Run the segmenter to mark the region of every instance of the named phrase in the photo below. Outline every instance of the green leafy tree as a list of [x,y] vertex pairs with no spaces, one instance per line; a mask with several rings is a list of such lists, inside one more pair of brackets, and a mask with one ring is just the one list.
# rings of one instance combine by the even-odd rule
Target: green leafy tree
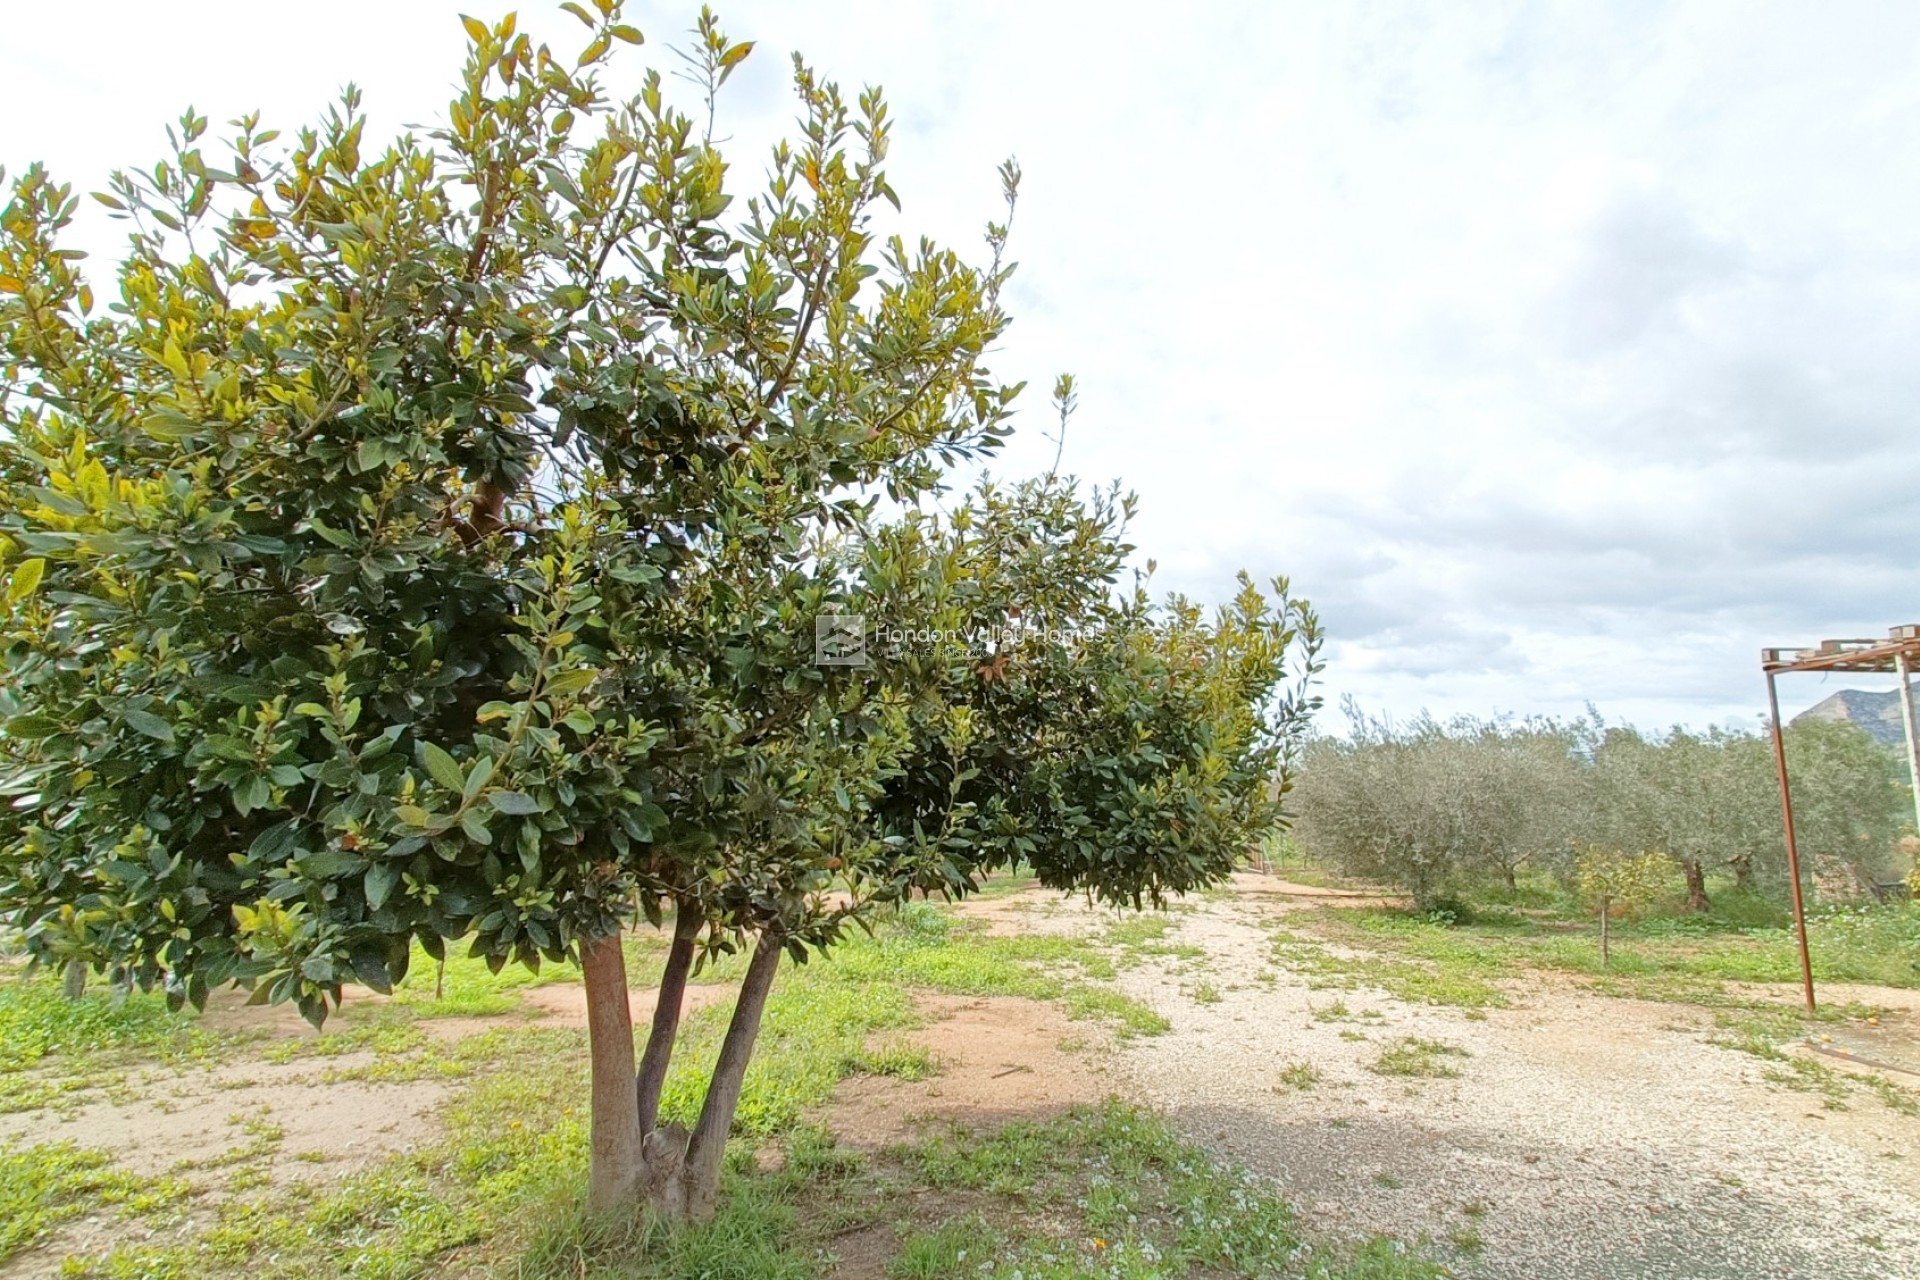
[[[773,149],[763,187],[739,203],[711,129],[720,89],[750,51],[703,13],[689,54],[700,101],[681,111],[654,70],[631,100],[610,100],[600,78],[615,49],[642,41],[614,0],[594,0],[580,53],[563,59],[506,20],[465,20],[472,44],[443,127],[373,148],[353,89],[319,125],[285,140],[249,115],[221,147],[189,110],[158,165],[117,174],[101,199],[133,233],[106,307],[61,239],[76,199],[39,166],[17,179],[0,220],[0,553],[7,603],[0,643],[0,904],[46,961],[75,957],[194,1005],[231,981],[322,1021],[351,981],[387,990],[418,945],[434,957],[456,942],[495,965],[581,964],[592,1048],[591,1203],[708,1214],[744,1073],[778,964],[821,954],[877,907],[915,892],[965,893],[991,870],[1025,858],[1048,884],[1131,904],[1212,882],[1275,816],[1265,783],[1291,763],[1319,643],[1312,613],[1278,582],[1271,602],[1250,586],[1215,616],[1120,585],[1127,501],[1048,479],[975,494],[948,516],[921,509],[951,464],[989,454],[1007,435],[1014,394],[982,362],[1003,331],[1006,223],[989,226],[984,266],[929,243],[875,237],[891,124],[877,91],[851,102],[797,58],[798,136]],[[752,952],[700,1112],[688,1130],[659,1115],[688,975],[703,956]],[[637,1060],[620,938],[635,919],[673,932],[656,1013]],[[864,615],[873,652],[866,667],[815,662],[816,618]],[[1010,217],[1019,171],[1002,170]]]
[[1580,894],[1598,914],[1602,965],[1610,964],[1610,920],[1614,910],[1640,911],[1657,899],[1671,882],[1674,869],[1673,860],[1663,852],[1651,851],[1634,854],[1601,846],[1586,846],[1577,854],[1574,871],[1574,880]]

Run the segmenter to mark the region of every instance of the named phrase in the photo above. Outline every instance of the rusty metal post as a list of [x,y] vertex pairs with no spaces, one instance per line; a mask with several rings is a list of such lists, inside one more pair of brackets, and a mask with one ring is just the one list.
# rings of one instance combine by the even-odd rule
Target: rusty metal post
[[1772,739],[1776,758],[1782,803],[1787,857],[1806,1007],[1810,1014],[1816,1012],[1814,984],[1810,961],[1805,915],[1782,724],[1778,705],[1775,673],[1770,670],[1766,671]]
[[1917,745],[1912,692],[1909,682],[1909,666],[1905,651],[1895,654],[1896,671],[1899,678],[1904,730],[1916,815],[1916,832],[1920,834],[1920,744]]

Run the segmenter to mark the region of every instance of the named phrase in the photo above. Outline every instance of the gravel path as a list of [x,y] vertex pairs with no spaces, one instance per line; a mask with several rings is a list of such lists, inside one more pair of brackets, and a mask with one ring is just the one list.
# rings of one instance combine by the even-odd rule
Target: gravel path
[[[1913,1280],[1920,1275],[1920,1124],[1861,1092],[1847,1111],[1823,1111],[1819,1098],[1765,1083],[1760,1059],[1705,1043],[1712,1019],[1698,1007],[1594,997],[1543,974],[1514,985],[1515,1005],[1472,1020],[1461,1010],[1404,1004],[1377,990],[1315,991],[1284,969],[1270,981],[1269,924],[1296,904],[1252,894],[1196,905],[1174,939],[1206,949],[1206,961],[1155,960],[1124,972],[1119,984],[1172,1019],[1173,1034],[1139,1041],[1118,1056],[1115,1069],[1137,1096],[1165,1111],[1196,1138],[1279,1181],[1319,1229],[1362,1236],[1375,1232],[1433,1240],[1461,1277],[1532,1279],[1821,1277],[1825,1280]],[[1442,1060],[1460,1071],[1456,1079],[1406,1079],[1369,1070],[1386,1045],[1414,1036],[1465,1050]],[[1287,1085],[1281,1073],[1292,1063],[1312,1063],[1320,1078],[1305,1089]],[[1198,1003],[1190,995],[1202,978],[1216,989],[1218,1002]]]

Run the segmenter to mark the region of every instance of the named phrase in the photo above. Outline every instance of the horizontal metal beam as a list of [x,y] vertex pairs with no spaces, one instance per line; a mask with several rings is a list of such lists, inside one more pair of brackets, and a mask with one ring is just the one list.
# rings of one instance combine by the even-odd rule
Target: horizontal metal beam
[[1920,664],[1920,634],[1902,635],[1897,633],[1920,631],[1912,627],[1896,628],[1896,638],[1884,640],[1828,640],[1813,648],[1766,648],[1760,653],[1763,671],[1772,673],[1830,671],[1897,674],[1903,657],[1916,666]]

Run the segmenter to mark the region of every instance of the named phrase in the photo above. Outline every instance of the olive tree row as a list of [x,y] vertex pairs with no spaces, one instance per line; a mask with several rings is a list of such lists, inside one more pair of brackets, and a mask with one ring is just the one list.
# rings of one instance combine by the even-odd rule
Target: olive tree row
[[[1777,777],[1770,742],[1759,734],[1719,728],[1697,733],[1678,728],[1657,736],[1603,723],[1596,714],[1570,722],[1419,718],[1400,725],[1349,709],[1352,728],[1347,738],[1317,738],[1307,746],[1293,797],[1298,839],[1308,852],[1356,874],[1404,885],[1420,900],[1494,879],[1513,889],[1516,869],[1529,864],[1572,882],[1576,845],[1663,855],[1678,873],[1689,909],[1706,910],[1708,873],[1731,870],[1740,889],[1782,894],[1787,882]],[[1896,759],[1855,725],[1815,722],[1789,727],[1786,739],[1796,796],[1796,828],[1804,854],[1836,857],[1873,878],[1886,878],[1908,802]]]
[[1444,722],[1425,714],[1405,723],[1367,715],[1349,700],[1347,737],[1317,736],[1306,746],[1292,794],[1296,838],[1306,852],[1354,875],[1403,885],[1422,906],[1477,879],[1497,879],[1511,888],[1522,865],[1558,868],[1568,856],[1570,835],[1586,823],[1592,800],[1580,757],[1586,726],[1541,719],[1521,722],[1487,721],[1463,717]]

